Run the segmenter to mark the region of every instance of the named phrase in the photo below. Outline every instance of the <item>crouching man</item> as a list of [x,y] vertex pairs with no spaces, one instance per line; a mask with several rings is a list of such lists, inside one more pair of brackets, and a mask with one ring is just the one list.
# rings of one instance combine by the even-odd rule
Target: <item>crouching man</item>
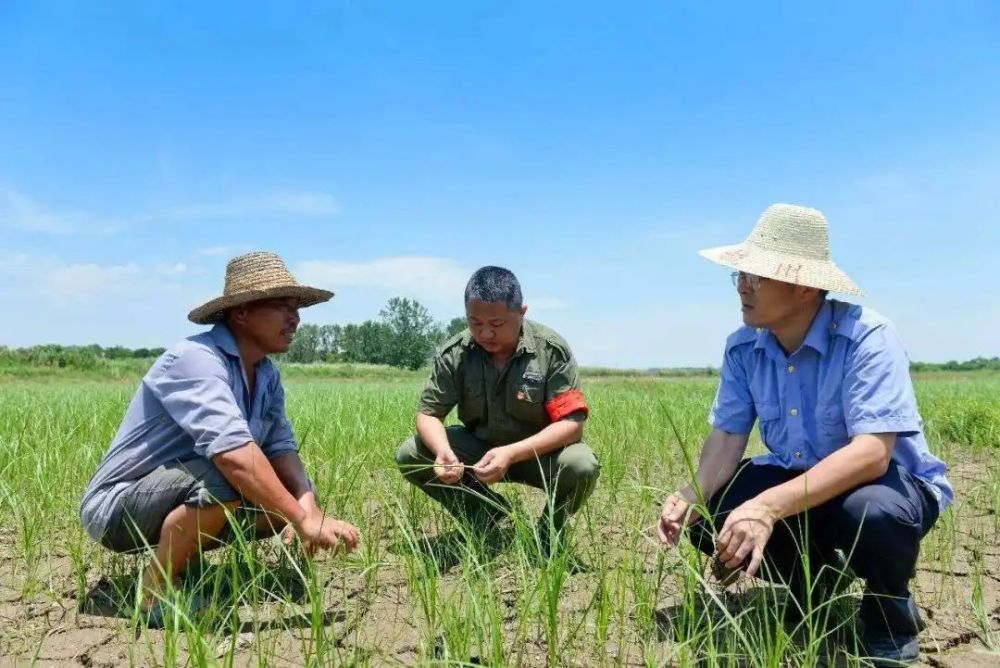
[[[445,343],[434,360],[432,373],[420,398],[416,421],[416,434],[397,450],[397,464],[407,480],[444,505],[448,512],[487,530],[509,510],[508,500],[488,487],[500,481],[522,483],[548,491],[547,510],[538,524],[542,550],[548,552],[553,535],[561,530],[568,516],[580,508],[593,490],[600,471],[594,452],[580,440],[589,410],[580,387],[576,364],[568,344],[552,330],[526,319],[520,285],[510,270],[489,266],[478,270],[469,280],[464,294],[468,328]],[[443,420],[456,405],[461,425],[445,427]]]
[[90,536],[112,551],[129,552],[153,548],[155,561],[143,575],[143,606],[151,625],[163,621],[158,601],[165,588],[165,576],[177,580],[200,551],[226,543],[233,535],[226,516],[240,516],[250,524],[251,538],[269,537],[287,526],[286,543],[297,533],[306,549],[343,547],[351,551],[360,539],[355,526],[323,515],[297,450],[298,446],[285,410],[285,397],[278,371],[267,355],[288,350],[299,322],[298,309],[330,300],[331,292],[299,285],[276,254],[257,252],[232,259],[227,266],[224,295],[193,310],[188,318],[197,324],[214,324],[213,329],[181,341],[158,358],[140,384],[111,445],[86,489],[81,506],[81,519]]
[[[733,269],[745,325],[727,339],[718,392],[709,418],[713,428],[701,453],[695,484],[668,497],[658,524],[661,541],[674,546],[684,524],[692,524],[691,538],[701,550],[716,557],[718,564],[788,584],[795,606],[806,608],[807,583],[824,582],[822,576],[847,567],[867,583],[859,614],[866,654],[880,666],[917,661],[919,650],[917,635],[924,626],[909,589],[922,539],[954,497],[943,462],[929,452],[911,383],[907,356],[893,325],[871,309],[826,298],[827,290],[861,295],[860,289],[830,260],[827,222],[818,210],[779,204],[767,209],[744,244],[701,251],[706,258]],[[769,454],[741,461],[755,421]],[[708,515],[701,519],[693,504],[707,502]],[[814,606],[824,603],[813,589]]]

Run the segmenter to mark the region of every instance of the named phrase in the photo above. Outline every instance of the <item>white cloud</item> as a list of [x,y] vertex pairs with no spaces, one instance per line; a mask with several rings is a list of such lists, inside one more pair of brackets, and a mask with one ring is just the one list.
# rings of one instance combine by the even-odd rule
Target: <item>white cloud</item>
[[89,299],[102,295],[122,295],[133,291],[136,287],[136,278],[139,273],[139,267],[135,264],[103,266],[91,263],[55,267],[40,277],[42,286],[57,300],[80,300]]
[[299,281],[321,287],[328,286],[335,291],[342,287],[347,287],[373,290],[388,296],[404,296],[432,302],[453,304],[459,302],[470,272],[463,268],[454,260],[445,258],[411,256],[381,258],[363,262],[350,262],[314,260],[299,263],[293,271]]
[[156,266],[156,271],[161,274],[168,275],[181,274],[187,271],[187,265],[184,263],[161,263]]
[[0,185],[0,228],[50,235],[89,234],[108,234],[115,231],[116,226],[83,212],[56,212],[14,189]]
[[18,255],[0,258],[0,277],[7,291],[26,295],[49,304],[56,309],[66,305],[90,303],[112,297],[119,299],[141,299],[182,292],[179,282],[188,271],[184,263],[162,263],[150,266],[143,266],[133,262],[125,264],[74,263],[52,258],[43,258]]
[[[280,191],[239,199],[171,206],[139,214],[105,217],[82,211],[57,211],[13,188],[0,184],[0,229],[8,229],[47,235],[101,235],[112,234],[130,226],[169,221],[194,221],[212,219],[263,216],[298,217],[330,217],[339,213],[339,207],[332,195],[323,192],[305,191]],[[205,255],[226,255],[229,249],[224,247],[202,249],[199,253]]]

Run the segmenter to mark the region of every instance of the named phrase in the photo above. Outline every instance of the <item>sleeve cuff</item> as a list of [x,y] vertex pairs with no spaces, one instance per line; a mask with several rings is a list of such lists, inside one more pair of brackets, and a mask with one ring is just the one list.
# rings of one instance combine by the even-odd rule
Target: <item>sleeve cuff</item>
[[861,434],[892,433],[899,435],[911,435],[921,432],[921,427],[917,419],[907,416],[899,416],[857,421],[848,424],[848,430],[851,437]]
[[714,428],[732,434],[750,434],[753,427],[753,422],[741,421],[737,419],[731,419],[720,418],[712,414],[708,420],[710,425]]
[[248,430],[242,429],[235,431],[227,432],[220,434],[203,449],[203,456],[210,459],[220,454],[237,449],[244,446],[248,443],[254,441],[253,437]]
[[451,409],[450,407],[437,406],[433,405],[423,404],[418,407],[418,412],[422,414],[441,419],[443,419],[447,416]]
[[283,441],[281,442],[273,443],[261,448],[265,455],[270,461],[280,456],[292,452],[297,452],[300,450],[294,441]]

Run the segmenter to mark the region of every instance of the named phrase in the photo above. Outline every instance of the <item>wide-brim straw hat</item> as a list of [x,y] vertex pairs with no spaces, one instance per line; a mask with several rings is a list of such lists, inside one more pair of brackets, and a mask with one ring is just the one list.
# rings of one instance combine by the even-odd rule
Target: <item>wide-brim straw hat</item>
[[762,214],[753,230],[743,243],[701,250],[699,254],[712,261],[739,271],[774,280],[835,292],[862,296],[863,292],[831,259],[827,220],[820,211],[806,207],[779,203],[771,206]]
[[230,259],[227,265],[223,295],[192,310],[187,319],[197,324],[211,324],[221,320],[226,310],[255,300],[279,298],[296,298],[300,307],[307,307],[328,301],[335,293],[327,290],[300,285],[295,279],[279,256],[270,252],[253,252]]

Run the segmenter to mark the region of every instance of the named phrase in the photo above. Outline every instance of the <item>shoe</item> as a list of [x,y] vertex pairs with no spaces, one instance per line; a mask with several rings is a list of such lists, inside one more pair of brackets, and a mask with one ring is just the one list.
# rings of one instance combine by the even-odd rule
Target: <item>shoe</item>
[[881,633],[865,634],[862,638],[862,645],[865,656],[875,666],[879,668],[897,666],[905,666],[916,662],[920,656],[920,650],[917,635],[894,635],[885,632]]

